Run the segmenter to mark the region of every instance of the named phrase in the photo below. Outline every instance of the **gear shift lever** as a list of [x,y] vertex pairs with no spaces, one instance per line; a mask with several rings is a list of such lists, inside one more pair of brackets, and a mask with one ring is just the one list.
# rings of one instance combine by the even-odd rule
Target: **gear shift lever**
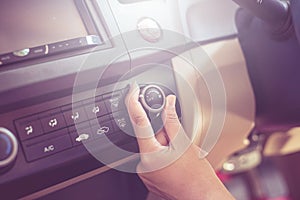
[[283,0],[232,0],[235,2],[241,7],[247,10],[260,19],[265,22],[266,26],[266,27],[271,33],[271,34],[277,38],[288,37],[292,30],[293,30],[292,19],[290,11],[290,6],[289,1]]

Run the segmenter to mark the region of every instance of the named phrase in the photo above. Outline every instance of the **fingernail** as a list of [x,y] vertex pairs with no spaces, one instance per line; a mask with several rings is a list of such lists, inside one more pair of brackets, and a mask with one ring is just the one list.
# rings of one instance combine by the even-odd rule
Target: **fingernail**
[[176,102],[176,96],[172,95],[170,95],[167,99],[167,106],[170,108],[175,108]]
[[126,106],[128,106],[130,99],[136,99],[134,98],[133,97],[134,93],[135,95],[136,85],[137,85],[136,81],[132,81],[131,83],[127,85],[123,92],[125,98],[125,102]]
[[128,93],[133,93],[133,92],[136,88],[137,83],[135,82],[137,81],[132,81],[129,86],[129,90]]
[[135,100],[133,101],[138,101],[139,89],[139,87],[136,81],[132,81],[130,85],[130,88],[127,94],[127,98],[130,99]]
[[138,88],[139,87],[136,81],[136,79],[132,84],[133,89],[134,88]]

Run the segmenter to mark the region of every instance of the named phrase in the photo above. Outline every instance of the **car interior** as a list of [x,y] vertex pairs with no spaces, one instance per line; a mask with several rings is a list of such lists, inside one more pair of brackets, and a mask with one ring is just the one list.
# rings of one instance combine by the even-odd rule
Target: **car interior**
[[[166,96],[172,94],[177,97],[176,110],[182,125],[191,141],[206,152],[206,157],[223,183],[236,199],[300,199],[300,193],[297,189],[300,178],[298,174],[300,145],[299,141],[300,97],[297,88],[298,70],[285,64],[281,69],[266,65],[262,68],[256,68],[255,53],[244,54],[244,44],[239,36],[236,18],[239,7],[247,7],[250,0],[66,0],[25,1],[3,0],[0,8],[0,199],[39,199],[43,200],[60,199],[113,199],[148,200],[161,198],[149,192],[135,171],[139,158],[139,149],[124,102],[130,84],[136,82],[141,89],[140,100],[147,113],[155,132],[163,126],[160,113],[164,106]],[[254,52],[260,47],[258,43],[249,44]],[[265,4],[262,0],[256,4]]]

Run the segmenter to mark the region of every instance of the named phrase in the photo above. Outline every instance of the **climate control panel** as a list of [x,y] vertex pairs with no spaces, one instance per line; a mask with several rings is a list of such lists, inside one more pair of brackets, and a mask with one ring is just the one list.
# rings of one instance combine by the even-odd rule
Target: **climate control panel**
[[[126,108],[124,100],[128,88],[126,89],[121,89],[117,91],[104,94],[67,105],[62,105],[58,107],[33,114],[15,120],[14,123],[27,162],[32,162],[87,143],[95,143],[100,144],[99,140],[105,141],[104,137],[113,138],[112,144],[120,143],[125,138],[120,136],[120,132],[126,135],[134,141],[134,135],[130,120]],[[163,123],[160,114],[165,105],[165,96],[173,93],[165,87],[151,84],[147,85],[141,85],[140,101],[146,111],[155,132],[159,130],[163,127]],[[180,117],[180,108],[177,102],[177,108],[178,114]]]
[[74,147],[81,145],[86,142],[91,142],[101,138],[105,135],[111,135],[123,129],[127,129],[131,125],[125,109],[122,91],[112,93],[108,93],[94,98],[88,99],[68,105],[64,105],[53,109],[38,113],[15,120],[14,124],[18,133],[27,161],[31,162]]

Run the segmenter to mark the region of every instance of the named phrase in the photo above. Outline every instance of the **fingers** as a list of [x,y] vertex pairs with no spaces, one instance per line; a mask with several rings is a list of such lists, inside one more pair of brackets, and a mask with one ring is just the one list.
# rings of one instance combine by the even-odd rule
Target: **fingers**
[[164,111],[163,110],[163,115],[164,127],[168,136],[170,141],[171,141],[175,138],[181,127],[180,120],[179,122],[178,116],[176,112],[176,96],[172,95],[168,95],[166,99],[166,105]]
[[154,151],[161,146],[159,142],[155,139],[154,133],[145,111],[139,101],[138,101],[140,90],[137,84],[135,83],[130,85],[132,86],[131,87],[126,97],[125,102],[131,121],[138,142],[139,148],[141,153],[145,153]]
[[168,142],[168,137],[164,131],[161,131],[157,133],[156,134],[155,136],[157,140],[161,145],[166,146],[168,145],[169,141]]
[[163,146],[167,146],[170,140],[172,140],[175,138],[181,127],[181,125],[176,112],[176,97],[173,95],[169,95],[166,99],[166,105],[164,109],[163,114],[164,128],[166,132],[162,131],[156,134],[155,136],[149,120],[142,106],[138,100],[139,98],[140,89],[136,83],[133,83],[126,97],[125,102],[133,127],[135,133],[138,141],[139,147],[141,153],[146,153],[155,151],[159,150]]

